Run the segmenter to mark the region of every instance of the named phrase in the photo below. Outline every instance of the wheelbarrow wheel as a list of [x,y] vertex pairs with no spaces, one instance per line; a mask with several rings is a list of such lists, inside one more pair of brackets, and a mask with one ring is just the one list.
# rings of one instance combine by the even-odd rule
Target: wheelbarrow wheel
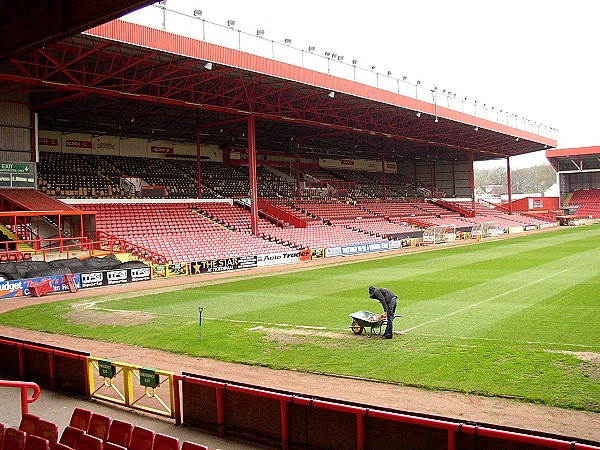
[[355,321],[352,322],[351,328],[354,334],[359,335],[363,332],[364,328],[364,327],[357,322]]

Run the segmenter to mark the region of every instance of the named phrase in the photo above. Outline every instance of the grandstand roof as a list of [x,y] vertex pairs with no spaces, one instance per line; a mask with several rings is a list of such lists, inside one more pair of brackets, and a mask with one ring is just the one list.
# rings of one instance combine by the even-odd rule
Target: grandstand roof
[[97,25],[117,18],[140,7],[155,3],[148,0],[112,0],[108,2],[99,2],[95,0],[82,0],[67,2],[63,0],[32,0],[17,2],[10,0],[0,0],[0,10],[2,14],[0,30],[0,60],[34,47],[38,47]]
[[571,172],[596,171],[600,170],[600,146],[592,146],[588,147],[569,148],[546,150],[546,157],[554,168],[558,171],[563,172]]
[[[476,161],[524,154],[555,146],[555,140],[505,125],[397,94],[266,58],[122,21],[114,21],[37,49],[19,54],[0,66],[0,93],[18,90],[29,91],[32,109],[39,114],[39,128],[67,133],[109,134],[125,138],[195,142],[197,128],[202,143],[224,146],[247,147],[247,117],[252,114],[256,120],[256,149],[293,153],[295,142],[299,142],[301,154],[323,157],[362,158],[380,158],[383,150],[387,160],[418,159],[469,160],[471,152]],[[212,61],[212,70],[207,70],[203,64]],[[327,94],[335,91],[334,99]]]

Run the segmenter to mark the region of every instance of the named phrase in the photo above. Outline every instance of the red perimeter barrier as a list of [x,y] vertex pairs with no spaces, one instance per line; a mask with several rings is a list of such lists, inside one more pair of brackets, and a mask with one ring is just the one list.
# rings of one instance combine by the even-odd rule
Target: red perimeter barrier
[[[241,385],[186,374],[175,378],[181,381],[183,388],[183,405],[186,423],[194,425],[200,423],[207,428],[215,430],[222,436],[226,434],[250,436],[260,441],[278,438],[282,449],[302,447],[335,448],[335,445],[362,450],[369,448],[384,448],[392,433],[400,448],[437,448],[450,450],[500,448],[554,449],[599,450],[600,445],[580,443],[565,439],[529,434],[525,431],[511,431],[451,421],[451,419],[426,417],[360,406],[288,393],[272,391],[258,387]],[[336,429],[338,444],[333,444],[321,433],[322,429]],[[203,410],[196,413],[193,406],[201,396]],[[265,398],[279,404],[278,408],[262,403]],[[354,428],[353,436],[343,435],[340,430],[348,430]],[[304,429],[307,434],[299,436],[306,441],[299,440],[297,429]],[[316,423],[326,417],[331,423],[324,424]],[[253,414],[252,420],[241,421],[239,416],[247,418]],[[251,411],[261,411],[260,415],[267,416],[261,421],[257,413]],[[194,386],[200,387],[201,391],[194,391]],[[244,429],[236,429],[242,422]],[[258,403],[262,408],[255,409]]]

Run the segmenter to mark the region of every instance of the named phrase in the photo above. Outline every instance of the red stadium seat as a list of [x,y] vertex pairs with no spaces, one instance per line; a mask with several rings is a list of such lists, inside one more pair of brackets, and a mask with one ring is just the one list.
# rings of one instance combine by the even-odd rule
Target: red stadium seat
[[129,447],[131,441],[131,437],[134,426],[131,423],[115,419],[111,422],[107,440],[105,441],[112,443],[117,444],[123,447]]
[[80,438],[77,445],[76,450],[103,450],[103,441],[98,437],[87,434],[83,434]]
[[58,440],[59,432],[57,424],[44,419],[40,418],[38,422],[35,434],[37,436],[47,440],[51,444],[56,443]]
[[87,431],[91,419],[92,413],[90,410],[80,408],[75,408],[72,414],[69,425],[72,427]]
[[115,443],[110,442],[106,441],[103,446],[103,450],[128,450],[128,448]]
[[82,429],[71,426],[66,426],[59,440],[60,443],[66,445],[71,448],[76,448],[80,438],[86,432]]
[[25,442],[24,450],[49,450],[50,446],[48,440],[38,436],[34,435],[27,435]]
[[50,445],[50,450],[74,450],[74,447],[71,447],[65,444],[58,442]]
[[2,450],[24,450],[26,438],[26,432],[13,427],[9,427],[5,429],[4,437],[2,443]]
[[208,450],[210,449],[206,446],[188,441],[184,441],[182,445],[181,450]]
[[94,436],[104,441],[107,439],[110,427],[111,422],[111,418],[107,416],[97,413],[93,413],[88,426],[87,433],[89,435]]
[[153,450],[154,437],[155,433],[151,430],[139,426],[135,426],[133,430],[129,450]]
[[19,427],[19,430],[23,431],[27,434],[31,434],[31,435],[35,434],[39,420],[40,420],[39,416],[29,413],[24,413],[22,416]]
[[0,449],[2,449],[2,444],[4,436],[6,426],[5,428],[5,426],[1,421],[0,424]]
[[159,433],[156,433],[154,439],[153,450],[179,450],[179,439],[171,436]]

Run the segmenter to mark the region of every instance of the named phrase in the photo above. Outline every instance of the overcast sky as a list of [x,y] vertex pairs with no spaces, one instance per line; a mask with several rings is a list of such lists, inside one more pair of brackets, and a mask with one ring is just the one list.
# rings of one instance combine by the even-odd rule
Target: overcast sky
[[[600,99],[597,83],[599,71],[597,20],[600,12],[600,3],[596,0],[395,0],[346,1],[336,0],[167,0],[166,8],[191,14],[195,9],[202,10],[202,19],[224,25],[230,20],[235,20],[235,28],[254,35],[258,29],[265,30],[264,38],[281,42],[289,38],[293,47],[305,50],[314,45],[316,54],[331,52],[344,56],[344,61],[358,60],[357,66],[364,68],[376,67],[377,72],[407,78],[428,88],[438,85],[438,91],[446,90],[482,105],[509,112],[559,130],[550,135],[558,141],[557,148],[565,148],[600,145],[598,118],[593,112]],[[511,158],[511,166],[516,168],[545,162],[544,153]],[[147,7],[154,20],[162,15],[157,7]],[[168,30],[177,17],[173,15],[166,20]]]

